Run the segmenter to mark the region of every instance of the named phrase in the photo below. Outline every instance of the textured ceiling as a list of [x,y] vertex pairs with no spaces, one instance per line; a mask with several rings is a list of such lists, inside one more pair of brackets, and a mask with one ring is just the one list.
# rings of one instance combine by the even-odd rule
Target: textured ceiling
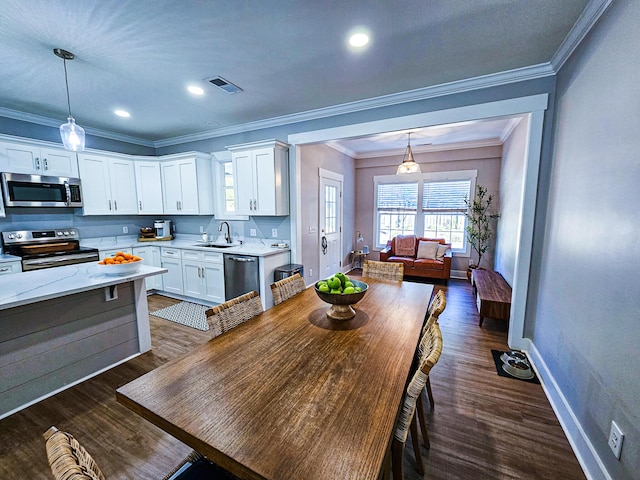
[[[277,1],[115,0],[71,1],[61,0],[3,0],[0,15],[0,114],[18,112],[63,122],[67,117],[63,62],[51,52],[56,46],[73,52],[77,58],[67,63],[73,116],[82,127],[154,142],[272,118],[549,62],[587,5],[588,0],[421,0]],[[371,33],[372,42],[364,51],[354,52],[346,47],[346,35],[356,26],[365,26]],[[243,93],[227,94],[203,80],[219,75],[243,88]],[[200,83],[206,90],[202,97],[194,97],[184,90],[188,83]],[[127,109],[132,116],[125,120],[112,114],[115,108]]]

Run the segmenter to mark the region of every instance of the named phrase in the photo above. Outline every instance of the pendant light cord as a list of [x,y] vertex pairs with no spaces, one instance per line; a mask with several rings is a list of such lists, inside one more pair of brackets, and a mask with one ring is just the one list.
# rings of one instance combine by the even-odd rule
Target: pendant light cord
[[69,117],[72,117],[71,113],[70,104],[70,99],[68,81],[67,71],[66,62],[66,58],[63,58],[64,66],[65,78],[66,90],[68,106]]

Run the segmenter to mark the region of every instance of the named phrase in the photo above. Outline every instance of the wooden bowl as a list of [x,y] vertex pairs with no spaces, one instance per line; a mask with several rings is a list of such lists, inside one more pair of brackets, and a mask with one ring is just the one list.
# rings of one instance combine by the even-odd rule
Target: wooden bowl
[[359,292],[351,294],[333,294],[319,291],[316,285],[314,287],[315,291],[319,298],[325,302],[331,304],[332,306],[326,313],[327,317],[338,320],[348,320],[354,317],[356,313],[352,306],[361,300],[367,292],[368,286],[365,282],[351,279],[350,281],[356,286],[363,289]]

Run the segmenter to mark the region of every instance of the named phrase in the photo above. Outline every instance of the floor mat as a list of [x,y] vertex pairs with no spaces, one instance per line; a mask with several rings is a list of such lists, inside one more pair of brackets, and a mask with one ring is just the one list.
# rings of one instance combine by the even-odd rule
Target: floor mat
[[533,378],[528,379],[520,378],[512,375],[507,372],[502,368],[503,362],[500,356],[505,352],[503,351],[495,350],[491,349],[492,356],[496,367],[497,375],[526,382],[531,383],[540,384],[540,382],[532,368],[533,374]]
[[173,322],[194,328],[203,331],[207,331],[209,328],[206,319],[205,311],[210,307],[194,303],[182,301],[183,302],[151,312],[150,314]]

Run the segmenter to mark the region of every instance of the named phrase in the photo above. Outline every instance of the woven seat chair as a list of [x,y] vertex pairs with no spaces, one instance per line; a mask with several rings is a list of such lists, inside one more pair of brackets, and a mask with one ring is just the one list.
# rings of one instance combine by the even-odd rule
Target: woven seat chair
[[403,263],[391,262],[383,262],[371,260],[365,260],[363,267],[362,276],[365,277],[390,280],[403,281],[404,267]]
[[[438,361],[442,351],[442,336],[438,323],[434,322],[420,340],[423,345],[423,357],[408,386],[404,398],[401,413],[396,424],[392,446],[392,458],[393,480],[403,480],[402,457],[404,448],[410,428],[412,435],[412,441],[419,473],[423,476],[424,472],[418,441],[418,428],[415,414],[419,397],[425,386],[431,370]],[[423,425],[422,432],[426,444],[430,447],[426,427]]]
[[207,322],[214,338],[226,332],[263,312],[261,301],[258,292],[252,291],[227,301],[206,311]]
[[[107,480],[91,456],[72,434],[60,431],[53,425],[43,435],[49,464],[55,480]],[[230,480],[238,478],[208,460],[193,450],[177,467],[165,476],[163,480],[209,479],[216,480]]]
[[305,290],[306,286],[304,281],[300,273],[296,273],[296,274],[282,279],[276,282],[272,283],[270,287],[271,289],[275,305],[277,305],[297,294]]

